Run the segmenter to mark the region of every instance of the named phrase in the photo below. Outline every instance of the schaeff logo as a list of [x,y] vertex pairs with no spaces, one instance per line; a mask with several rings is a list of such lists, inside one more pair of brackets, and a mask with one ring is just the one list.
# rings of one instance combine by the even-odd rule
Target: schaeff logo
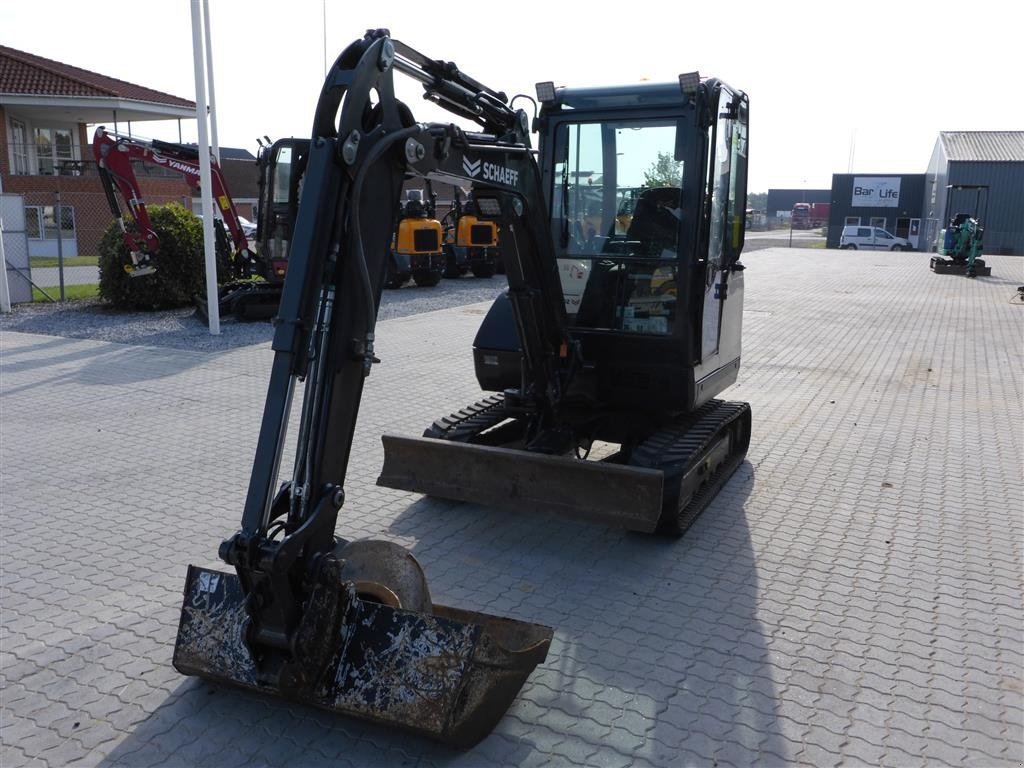
[[472,161],[464,156],[463,167],[469,177],[475,178],[479,175],[482,180],[494,182],[510,186],[518,186],[519,171],[499,165],[479,160]]

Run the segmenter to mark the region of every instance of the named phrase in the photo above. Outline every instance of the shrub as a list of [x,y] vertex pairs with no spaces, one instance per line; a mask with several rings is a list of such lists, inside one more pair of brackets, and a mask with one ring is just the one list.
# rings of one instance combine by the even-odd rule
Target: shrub
[[[120,226],[114,221],[99,242],[99,296],[117,308],[144,310],[173,308],[191,304],[197,295],[205,294],[205,265],[203,251],[203,231],[201,221],[180,204],[173,203],[166,205],[154,205],[147,208],[159,245],[158,252],[150,258],[156,273],[132,278],[123,267],[132,261],[123,241]],[[218,282],[228,277],[226,244],[222,238],[218,238]]]

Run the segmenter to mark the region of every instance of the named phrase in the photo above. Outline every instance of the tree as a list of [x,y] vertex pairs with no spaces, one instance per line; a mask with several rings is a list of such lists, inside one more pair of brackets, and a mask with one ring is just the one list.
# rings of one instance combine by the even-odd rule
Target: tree
[[747,206],[748,208],[764,212],[767,210],[767,193],[748,193],[747,200]]
[[676,161],[670,153],[659,151],[657,160],[644,173],[644,184],[648,187],[680,186],[682,177],[682,161]]

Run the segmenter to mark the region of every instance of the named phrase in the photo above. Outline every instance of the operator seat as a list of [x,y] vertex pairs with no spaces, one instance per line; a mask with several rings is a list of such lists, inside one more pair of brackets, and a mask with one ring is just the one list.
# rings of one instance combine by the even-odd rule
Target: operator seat
[[643,190],[637,200],[631,221],[626,234],[627,241],[638,241],[640,246],[635,246],[634,255],[644,255],[662,257],[665,250],[671,251],[671,258],[675,257],[680,219],[672,212],[680,208],[681,191],[675,187],[657,187]]
[[[680,189],[673,187],[658,187],[644,190],[637,200],[626,236],[628,255],[670,259],[675,259],[680,221],[672,211],[680,207]],[[650,289],[650,281],[642,278],[643,268],[627,267],[627,263],[614,258],[593,260],[576,319],[576,325],[598,328],[615,328],[622,320],[616,316],[616,308],[629,302],[630,296],[626,293],[639,288],[642,292]],[[628,280],[632,276],[632,289]],[[645,283],[642,289],[639,283]]]

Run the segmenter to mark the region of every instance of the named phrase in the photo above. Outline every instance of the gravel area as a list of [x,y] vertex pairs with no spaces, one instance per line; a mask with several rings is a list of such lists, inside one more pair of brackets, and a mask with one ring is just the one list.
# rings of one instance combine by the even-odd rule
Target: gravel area
[[[205,323],[193,307],[157,312],[128,312],[112,309],[97,298],[58,303],[41,302],[16,306],[12,315],[0,315],[0,331],[8,330],[71,338],[99,340],[127,344],[214,351],[270,342],[273,330],[269,321],[241,322],[229,317],[221,317],[221,335],[211,336]],[[467,277],[456,280],[444,280],[433,288],[417,288],[411,283],[402,289],[384,291],[379,319],[384,320],[492,300],[507,285],[504,276],[500,275],[487,279]],[[748,233],[745,250],[749,252],[780,245],[782,234],[776,233]]]
[[[0,315],[0,331],[14,331],[72,338],[97,340],[128,344],[214,351],[269,342],[274,332],[270,321],[240,322],[232,318],[222,318],[220,336],[210,335],[206,324],[193,307],[157,312],[127,312],[112,309],[97,298],[58,303],[40,303],[16,305],[12,314]],[[489,279],[467,278],[443,281],[434,288],[418,288],[412,285],[384,292],[378,320],[385,320],[492,300],[507,285],[504,276],[499,275]]]

